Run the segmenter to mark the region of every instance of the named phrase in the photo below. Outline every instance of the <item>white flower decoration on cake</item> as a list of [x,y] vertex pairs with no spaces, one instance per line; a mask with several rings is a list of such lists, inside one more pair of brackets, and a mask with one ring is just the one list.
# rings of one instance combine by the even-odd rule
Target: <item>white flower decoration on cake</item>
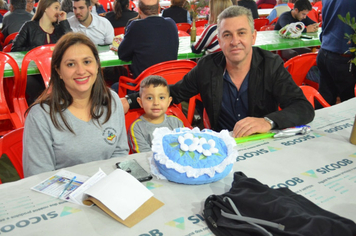
[[215,141],[213,139],[209,139],[208,142],[205,138],[200,138],[199,143],[199,144],[196,150],[200,153],[203,153],[203,155],[208,156],[210,156],[215,153],[218,153],[219,150],[216,148],[215,147]]
[[178,137],[178,141],[180,145],[180,149],[183,151],[191,151],[191,152],[195,151],[198,146],[199,142],[199,138],[194,137],[192,133],[185,133],[184,136],[180,136]]

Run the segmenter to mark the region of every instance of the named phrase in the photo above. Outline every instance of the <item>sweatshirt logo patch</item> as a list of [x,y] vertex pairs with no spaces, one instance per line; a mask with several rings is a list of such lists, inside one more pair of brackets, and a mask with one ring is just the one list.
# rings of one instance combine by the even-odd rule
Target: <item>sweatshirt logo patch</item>
[[116,143],[117,137],[116,133],[117,133],[115,129],[113,128],[109,127],[105,129],[102,135],[105,141],[106,142],[111,145],[114,145]]

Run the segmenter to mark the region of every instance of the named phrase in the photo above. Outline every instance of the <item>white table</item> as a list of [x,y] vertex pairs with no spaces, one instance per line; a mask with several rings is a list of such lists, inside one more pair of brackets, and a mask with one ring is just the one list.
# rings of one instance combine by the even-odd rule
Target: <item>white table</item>
[[259,17],[265,17],[269,15],[273,9],[274,8],[268,8],[264,9],[258,9],[258,13]]
[[[349,138],[356,111],[356,98],[343,103],[317,111],[314,121],[310,124],[313,130],[310,134],[278,140],[268,139],[239,144],[239,155],[234,166],[234,171],[242,171],[249,177],[255,178],[261,182],[272,187],[288,187],[292,190],[304,196],[323,208],[356,221],[356,187],[356,146],[349,143]],[[223,194],[231,188],[233,172],[220,181],[207,185],[191,186],[172,183],[154,178],[150,181],[142,183],[153,192],[155,197],[166,204],[131,229],[117,222],[96,207],[87,208],[59,200],[30,190],[31,187],[53,174],[57,171],[33,176],[16,182],[0,185],[0,235],[130,235],[151,236],[155,235],[168,236],[184,235],[205,236],[212,235],[205,223],[201,213],[205,199],[212,194]],[[79,174],[92,175],[101,167],[107,174],[115,169],[114,164],[126,158],[114,158],[110,160],[94,162],[67,168],[69,170]],[[127,158],[136,158],[145,169],[149,170],[147,159],[151,153],[133,155]]]

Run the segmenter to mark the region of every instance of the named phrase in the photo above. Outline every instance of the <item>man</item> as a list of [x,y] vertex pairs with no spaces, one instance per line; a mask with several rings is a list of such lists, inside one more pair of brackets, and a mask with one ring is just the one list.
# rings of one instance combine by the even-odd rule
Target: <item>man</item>
[[288,5],[288,0],[277,0],[277,4],[276,5],[267,17],[268,20],[269,18],[269,22],[272,22],[275,18],[280,16],[283,13],[291,10],[289,6]]
[[10,3],[10,10],[8,14],[3,18],[3,24],[1,32],[3,33],[5,39],[8,35],[19,31],[24,22],[31,20],[33,16],[32,14],[26,11],[26,0],[11,0]]
[[[279,56],[259,48],[251,46],[255,43],[257,34],[255,30],[251,11],[243,7],[237,6],[231,6],[223,11],[218,17],[217,27],[219,44],[222,51],[202,57],[197,66],[190,71],[182,80],[170,87],[174,103],[179,103],[195,95],[200,93],[204,106],[207,112],[212,129],[218,131],[225,129],[233,132],[233,136],[237,137],[266,132],[272,129],[280,129],[308,123],[314,118],[314,109],[306,99],[301,90],[295,83],[285,68]],[[136,96],[132,94],[122,100],[125,110],[131,101],[131,107],[137,106],[134,102]]]
[[170,18],[164,18],[159,16],[159,4],[158,0],[140,0],[138,4],[138,11],[140,19],[132,21],[127,27],[125,35],[123,40],[120,44],[118,50],[118,55],[121,60],[128,61],[132,61],[131,71],[135,79],[145,69],[155,64],[170,60],[176,60],[178,55],[178,48],[179,44],[178,31],[175,22]]
[[303,33],[308,32],[317,32],[318,30],[318,23],[310,19],[307,15],[312,8],[311,4],[310,4],[309,0],[297,0],[295,3],[294,7],[291,11],[281,14],[275,26],[274,30],[279,30],[285,26],[285,25],[296,22],[303,22],[306,27],[303,31]]
[[27,0],[26,9],[26,11],[32,14],[33,16],[36,10],[35,6],[34,8],[35,0]]
[[74,32],[81,32],[85,34],[97,45],[107,45],[112,43],[114,36],[114,30],[110,22],[105,18],[98,15],[92,14],[91,13],[92,8],[90,0],[73,0],[73,6],[74,16],[67,19],[71,27]]
[[317,58],[317,64],[320,71],[320,77],[319,92],[331,106],[336,103],[336,99],[339,95],[341,102],[349,99],[355,97],[354,90],[356,82],[356,68],[354,64],[352,64],[351,59],[356,55],[353,53],[347,52],[350,47],[355,47],[355,44],[348,44],[348,40],[343,36],[347,34],[351,35],[356,33],[352,28],[341,21],[338,17],[338,15],[345,17],[347,13],[350,13],[351,18],[356,17],[356,0],[350,0],[336,1],[328,0],[323,0],[322,17],[323,23],[320,38],[322,43]]

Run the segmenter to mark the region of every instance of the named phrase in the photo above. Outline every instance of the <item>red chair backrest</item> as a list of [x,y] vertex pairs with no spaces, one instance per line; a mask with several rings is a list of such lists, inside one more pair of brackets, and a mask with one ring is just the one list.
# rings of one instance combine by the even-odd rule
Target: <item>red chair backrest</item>
[[[168,61],[156,64],[150,67],[145,70],[135,79],[131,79],[124,76],[120,76],[119,81],[119,90],[118,88],[119,97],[124,97],[127,93],[127,89],[135,91],[139,91],[140,82],[145,78],[150,75],[157,75],[161,76],[166,79],[168,84],[174,84],[183,78],[185,74],[187,74],[190,70],[196,66],[196,63],[190,60],[171,60],[173,61]],[[126,83],[128,78],[128,82],[136,84],[135,86],[129,85]]]
[[260,31],[260,28],[263,26],[267,25],[269,22],[270,21],[266,18],[256,18],[258,19],[254,19],[254,26],[255,30]]
[[288,3],[288,6],[292,9],[294,9],[294,3]]
[[279,17],[276,17],[276,18],[272,20],[269,24],[270,25],[275,25],[277,22]]
[[23,138],[23,128],[20,128],[15,130],[8,133],[2,137],[0,139],[0,159],[4,153],[5,154],[6,154],[16,170],[20,178],[23,179],[24,177],[23,169],[22,154],[23,146],[22,142]]
[[[3,135],[12,130],[23,127],[24,123],[24,112],[22,112],[17,109],[18,103],[18,91],[20,86],[20,73],[19,68],[15,60],[9,55],[0,51],[0,135]],[[10,78],[3,78],[5,64],[9,64],[12,68],[14,73],[14,77]]]
[[259,9],[265,9],[274,8],[275,6],[276,5],[265,3],[263,3],[259,5],[258,8]]
[[13,33],[7,36],[4,41],[3,46],[3,47],[7,45],[12,42],[13,38],[14,40],[15,38],[18,34],[18,32],[14,32],[16,33]]
[[324,107],[330,107],[330,106],[326,101],[316,89],[310,86],[306,86],[300,86],[306,98],[312,105],[315,109],[315,100],[316,100]]
[[185,31],[179,30],[178,31],[178,35],[179,37],[186,36],[190,36],[190,34]]
[[319,22],[319,17],[318,13],[315,9],[311,8],[313,9],[309,11],[307,15],[310,19],[316,22]]
[[195,22],[195,26],[198,27],[205,27],[206,24],[208,24],[208,20],[199,20]]
[[178,30],[184,31],[188,33],[189,33],[191,26],[191,24],[187,23],[177,23],[176,25]]
[[4,9],[0,9],[0,14],[4,16],[8,11],[9,10]]
[[[188,122],[192,124],[193,122],[194,115],[196,104],[196,100],[202,101],[200,94],[199,94],[195,96],[191,98],[190,98],[188,106],[187,118]],[[210,121],[205,108],[204,107],[203,114],[203,123],[205,128],[210,129],[211,129]]]
[[306,76],[312,66],[317,66],[316,61],[317,53],[312,52],[314,53],[307,53],[295,56],[284,63],[284,66],[288,71],[291,75],[295,83],[299,86],[303,85],[304,81],[305,83]]
[[274,27],[276,26],[272,25],[264,25],[266,26],[262,26],[260,29],[260,31],[265,31],[274,30]]
[[115,28],[114,29],[114,33],[116,37],[116,35],[125,34],[125,27],[117,27]]
[[11,52],[11,50],[13,43],[9,43],[11,44],[7,44],[3,49],[3,52]]
[[26,54],[23,59],[21,69],[21,74],[22,84],[26,84],[27,78],[27,70],[30,62],[33,61],[35,62],[43,78],[46,87],[48,87],[51,75],[51,61],[54,48],[55,44],[49,44],[41,46],[40,46],[33,49],[26,53]]

